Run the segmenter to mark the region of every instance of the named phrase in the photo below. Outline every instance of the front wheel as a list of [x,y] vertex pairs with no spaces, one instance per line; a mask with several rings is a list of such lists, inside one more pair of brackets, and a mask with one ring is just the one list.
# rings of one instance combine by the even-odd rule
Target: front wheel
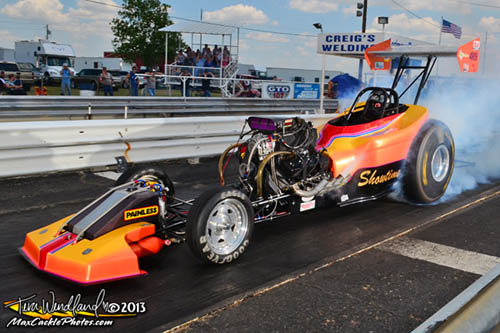
[[[174,186],[172,182],[167,174],[162,168],[151,165],[147,165],[141,166],[132,167],[126,170],[116,181],[115,186],[117,186],[137,180],[141,179],[147,182],[154,182],[158,183],[166,190],[166,194],[170,197],[174,197],[175,193]],[[172,201],[167,198],[167,202]]]
[[430,203],[438,200],[445,193],[453,172],[454,164],[454,156],[455,152],[453,139],[450,131],[444,123],[434,120],[432,120],[425,124],[420,133],[412,144],[407,160],[403,180],[403,186],[406,196],[411,200],[421,203]]
[[239,258],[245,251],[248,246],[253,231],[254,223],[254,218],[252,204],[246,195],[241,191],[231,188],[222,187],[206,192],[197,198],[187,217],[186,234],[188,244],[195,256],[204,262],[219,264],[229,263]]

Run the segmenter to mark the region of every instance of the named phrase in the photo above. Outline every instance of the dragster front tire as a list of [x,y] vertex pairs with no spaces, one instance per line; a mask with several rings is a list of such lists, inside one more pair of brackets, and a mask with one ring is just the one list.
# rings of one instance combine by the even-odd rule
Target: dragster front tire
[[407,158],[403,180],[403,188],[407,198],[418,203],[431,203],[440,199],[445,193],[453,172],[455,151],[453,138],[451,132],[445,124],[436,120],[430,120],[425,124],[412,144],[409,154]]
[[150,181],[160,183],[166,191],[168,197],[175,197],[175,191],[174,186],[171,180],[165,171],[161,168],[156,166],[150,165],[145,165],[143,166],[135,166],[128,169],[116,180],[115,186],[117,186],[130,182],[141,179],[146,181]]
[[220,187],[206,192],[197,198],[187,216],[186,234],[187,242],[194,255],[203,262],[217,264],[224,264],[229,263],[239,258],[245,251],[249,244],[254,226],[254,214],[252,205],[247,195],[237,189],[225,187]]

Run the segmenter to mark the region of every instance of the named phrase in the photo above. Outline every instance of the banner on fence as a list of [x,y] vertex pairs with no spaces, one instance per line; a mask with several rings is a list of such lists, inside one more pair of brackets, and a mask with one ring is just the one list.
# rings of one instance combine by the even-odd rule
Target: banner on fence
[[297,99],[319,99],[320,97],[320,84],[308,83],[295,83],[294,88],[294,98]]
[[285,99],[294,99],[293,87],[293,83],[275,82],[266,82],[262,84],[262,98]]

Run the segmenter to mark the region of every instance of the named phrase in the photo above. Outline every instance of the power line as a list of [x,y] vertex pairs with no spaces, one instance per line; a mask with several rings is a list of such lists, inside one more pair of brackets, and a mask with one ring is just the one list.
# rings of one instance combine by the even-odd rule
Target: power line
[[[394,0],[391,0],[392,2],[412,15],[418,18],[424,22],[432,25],[440,29],[443,27],[440,25],[438,25],[428,21],[424,18],[418,15],[404,6]],[[476,37],[476,35],[466,34],[462,34],[462,36],[471,37]],[[452,1],[460,2],[460,0],[449,0]]]
[[[260,29],[243,27],[241,26],[236,26],[226,25],[222,24],[196,20],[184,18],[183,17],[173,16],[169,15],[170,18],[181,20],[195,22],[200,22],[217,25],[238,28],[241,30],[245,30],[249,31],[267,33],[283,35],[295,36],[304,37],[312,37],[316,38],[318,36],[314,35],[304,34],[284,32],[275,31]],[[102,2],[95,0],[84,0],[91,3],[107,6],[111,7],[123,9],[123,6],[116,5]]]
[[424,22],[439,28],[441,28],[442,27],[438,25],[433,23],[426,20],[422,17],[410,10],[404,6],[400,4],[394,0],[391,0],[392,2],[412,15],[424,21]]
[[118,8],[122,9],[123,7],[123,6],[111,4],[98,1],[94,0],[84,0],[91,3],[107,6],[110,7]]
[[483,3],[479,3],[466,1],[456,0],[447,0],[453,2],[466,4],[470,5],[483,7],[494,8],[500,9],[500,6],[496,5],[491,5]]
[[[196,20],[175,16],[169,16],[174,19],[195,22],[199,22],[230,27],[237,28],[241,30],[274,34],[283,35],[303,37],[307,37],[316,38],[317,35],[304,34],[284,32],[268,30],[235,26]],[[406,7],[394,0],[391,0],[394,4],[411,14],[413,16],[421,20],[426,23],[438,28],[441,29],[441,26],[427,20]],[[500,8],[500,6],[498,6],[481,3],[472,2],[460,0],[447,0],[449,1],[466,4],[477,6],[480,6],[492,8]],[[83,0],[92,3],[102,5],[115,8],[123,9],[123,6],[119,5],[116,5],[95,0]],[[466,36],[473,36],[471,35],[463,35]]]

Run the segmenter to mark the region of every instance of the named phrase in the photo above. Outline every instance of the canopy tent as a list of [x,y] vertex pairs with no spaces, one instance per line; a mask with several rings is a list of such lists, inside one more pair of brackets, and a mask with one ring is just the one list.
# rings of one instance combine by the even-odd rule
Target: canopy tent
[[168,32],[191,33],[200,34],[223,35],[231,35],[239,28],[234,26],[224,25],[212,23],[200,21],[183,21],[160,29],[159,31],[164,32]]
[[[222,37],[221,49],[228,45],[231,54],[237,63],[238,59],[239,53],[239,27],[232,26],[200,21],[192,21],[182,21],[160,29],[159,31],[167,33],[167,36],[165,46],[165,71],[166,73],[168,54],[168,32],[172,32],[191,34],[191,48],[195,50],[194,45],[199,45],[199,49],[201,50],[203,45],[202,38],[203,35],[218,35]],[[199,44],[194,44],[194,34],[199,35]],[[236,34],[236,45],[233,45],[233,34]],[[229,45],[225,44],[225,37],[229,36]],[[236,48],[236,51],[233,55],[233,49]],[[221,62],[221,74],[222,72],[222,60]]]

